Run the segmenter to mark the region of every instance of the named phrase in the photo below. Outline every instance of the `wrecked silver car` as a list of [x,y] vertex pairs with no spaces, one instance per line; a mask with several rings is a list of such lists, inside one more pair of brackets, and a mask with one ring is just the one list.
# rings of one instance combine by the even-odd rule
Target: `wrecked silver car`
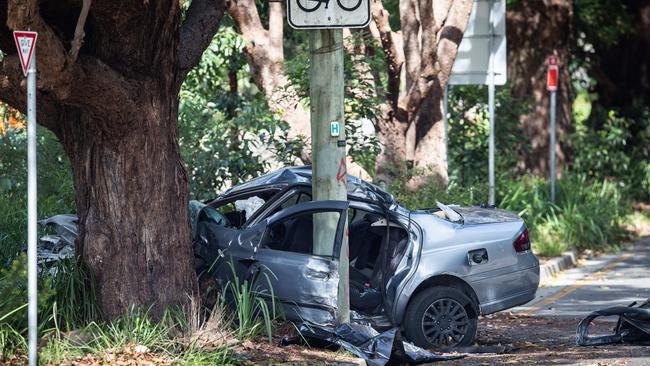
[[[281,302],[287,319],[318,324],[335,324],[337,309],[338,259],[344,236],[344,226],[348,223],[349,243],[350,303],[354,321],[369,324],[378,330],[400,327],[407,338],[420,347],[472,345],[476,334],[478,317],[523,304],[533,299],[539,283],[539,263],[532,251],[525,222],[514,213],[493,208],[447,206],[440,204],[435,208],[411,211],[398,204],[390,194],[371,184],[352,176],[347,177],[348,201],[311,201],[311,167],[281,169],[230,189],[198,210],[193,221],[194,249],[198,270],[211,274],[223,287],[236,273],[238,278],[244,278],[260,271],[267,271],[274,296]],[[338,227],[333,242],[333,252],[320,256],[313,252],[313,216],[325,212],[338,217]]]

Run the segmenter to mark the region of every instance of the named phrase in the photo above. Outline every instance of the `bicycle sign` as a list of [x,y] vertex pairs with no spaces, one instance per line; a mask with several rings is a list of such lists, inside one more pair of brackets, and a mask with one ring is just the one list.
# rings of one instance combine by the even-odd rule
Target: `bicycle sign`
[[287,16],[290,26],[297,29],[334,28],[359,28],[364,27],[370,22],[370,0],[287,0]]

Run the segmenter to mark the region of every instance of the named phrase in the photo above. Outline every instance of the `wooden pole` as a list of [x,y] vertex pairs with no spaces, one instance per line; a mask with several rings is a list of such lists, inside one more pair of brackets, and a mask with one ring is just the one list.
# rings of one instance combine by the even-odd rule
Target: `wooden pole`
[[[346,179],[344,104],[343,35],[342,29],[319,29],[310,31],[310,53],[311,57],[310,74],[310,103],[312,142],[313,200],[347,200]],[[327,213],[321,213],[314,216],[314,254],[332,255],[335,235],[338,222],[338,215]],[[338,318],[338,323],[346,323],[350,321],[349,310],[349,266],[347,228],[346,226],[339,261]],[[338,136],[331,131],[338,121]]]

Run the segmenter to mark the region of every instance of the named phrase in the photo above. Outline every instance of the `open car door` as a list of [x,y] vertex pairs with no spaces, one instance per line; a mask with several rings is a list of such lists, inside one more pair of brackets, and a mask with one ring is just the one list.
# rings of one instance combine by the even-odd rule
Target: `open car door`
[[[335,324],[337,310],[337,297],[339,281],[339,254],[342,245],[348,205],[348,201],[314,201],[298,204],[281,211],[262,221],[264,230],[258,249],[253,258],[251,267],[266,273],[269,281],[263,278],[258,282],[261,287],[268,287],[265,292],[274,295],[281,305],[287,319],[312,322],[318,324]],[[322,235],[314,237],[314,221],[327,226]]]

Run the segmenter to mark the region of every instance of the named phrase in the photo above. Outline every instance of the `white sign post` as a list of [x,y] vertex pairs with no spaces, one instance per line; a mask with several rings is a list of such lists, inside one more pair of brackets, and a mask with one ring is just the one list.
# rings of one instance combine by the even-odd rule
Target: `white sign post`
[[473,84],[488,85],[488,102],[490,126],[488,167],[489,173],[489,195],[488,204],[495,205],[495,162],[494,121],[495,85],[503,85],[507,82],[506,41],[506,0],[475,0],[472,9],[467,29],[464,34],[453,66],[448,85],[469,85]]
[[361,28],[366,26],[370,21],[370,0],[287,0],[287,16],[290,26],[296,29],[313,29],[322,28],[326,29],[339,28]]
[[27,77],[27,107],[28,121],[27,126],[28,148],[28,249],[28,326],[29,366],[37,366],[37,183],[36,138],[36,65],[35,46],[37,38],[37,32],[15,31],[14,36],[23,72]]

